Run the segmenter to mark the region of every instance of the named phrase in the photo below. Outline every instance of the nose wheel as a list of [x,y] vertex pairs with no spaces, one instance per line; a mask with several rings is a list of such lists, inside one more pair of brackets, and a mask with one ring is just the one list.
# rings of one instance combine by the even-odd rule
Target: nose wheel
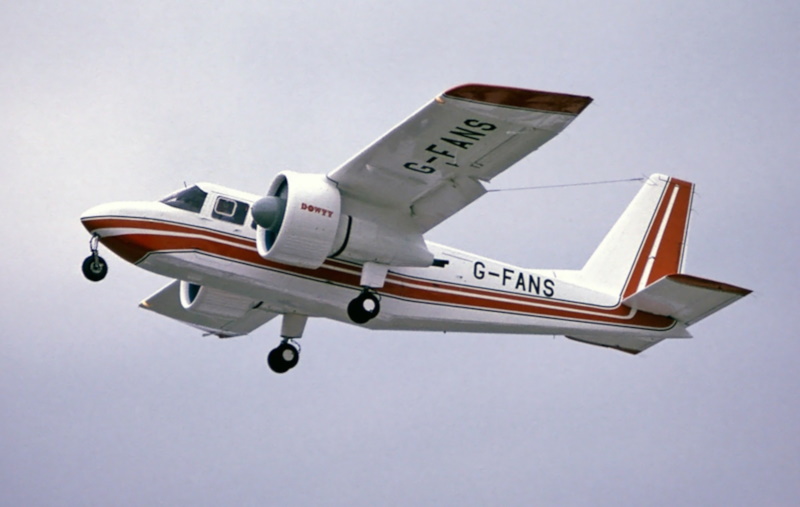
[[99,236],[95,234],[91,237],[90,244],[91,255],[84,260],[82,266],[82,271],[85,277],[89,280],[95,282],[102,280],[107,274],[108,270],[108,266],[105,260],[99,256],[98,252]]
[[376,317],[380,310],[380,305],[378,295],[369,289],[365,289],[362,293],[348,304],[347,311],[349,318],[354,322],[358,324],[363,324]]
[[280,374],[285,373],[297,365],[299,360],[299,347],[292,343],[288,340],[284,340],[281,344],[270,352],[267,357],[267,362],[270,368],[273,371]]

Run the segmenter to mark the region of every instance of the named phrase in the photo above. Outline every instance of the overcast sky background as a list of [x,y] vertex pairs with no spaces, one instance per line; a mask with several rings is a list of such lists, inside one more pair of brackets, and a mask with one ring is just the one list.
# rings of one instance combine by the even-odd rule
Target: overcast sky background
[[[343,505],[796,505],[800,498],[798,255],[800,4],[792,1],[558,2],[412,1],[404,2],[157,2],[4,2],[0,10],[0,195],[4,204],[0,368],[0,504],[7,505]],[[687,267],[690,273],[755,289],[753,295],[691,328],[696,339],[667,341],[636,357],[555,337],[377,332],[319,319],[308,323],[300,366],[283,377],[270,373],[263,359],[278,342],[278,320],[249,336],[224,342],[137,308],[137,303],[168,281],[134,267],[106,251],[110,276],[98,285],[84,280],[79,270],[90,240],[77,217],[94,204],[119,200],[154,200],[193,181],[210,181],[261,194],[280,169],[327,173],[446,88],[468,81],[591,95],[596,100],[561,136],[493,181],[494,188],[633,178],[659,171],[697,183]],[[618,185],[490,194],[429,233],[429,239],[524,266],[579,269],[639,187],[638,182]]]

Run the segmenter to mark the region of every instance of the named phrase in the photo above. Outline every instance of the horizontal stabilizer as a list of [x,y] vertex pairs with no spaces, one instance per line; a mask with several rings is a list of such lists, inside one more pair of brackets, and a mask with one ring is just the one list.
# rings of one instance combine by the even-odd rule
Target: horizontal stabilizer
[[253,308],[247,311],[242,317],[234,318],[186,310],[180,302],[180,281],[176,280],[152,295],[140,303],[140,307],[185,323],[209,333],[225,338],[248,334],[278,315],[259,308]]
[[[635,355],[655,345],[666,338],[663,336],[628,336],[624,335],[610,336],[601,335],[593,336],[582,336],[570,335],[565,338],[583,343],[615,349]],[[692,337],[685,331],[683,336],[671,336],[674,337]]]
[[674,274],[663,277],[654,283],[624,299],[622,303],[629,307],[658,315],[669,316],[689,326],[745,296],[749,294],[750,290],[723,283],[683,274]]

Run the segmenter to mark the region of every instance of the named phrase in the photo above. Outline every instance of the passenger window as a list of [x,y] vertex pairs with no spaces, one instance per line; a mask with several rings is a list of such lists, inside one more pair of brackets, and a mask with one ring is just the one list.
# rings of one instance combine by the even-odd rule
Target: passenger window
[[212,212],[212,217],[221,220],[241,225],[243,225],[247,216],[249,206],[245,203],[222,197],[218,197]]
[[230,200],[220,197],[217,201],[214,212],[222,217],[233,217],[236,207],[236,203],[234,201]]

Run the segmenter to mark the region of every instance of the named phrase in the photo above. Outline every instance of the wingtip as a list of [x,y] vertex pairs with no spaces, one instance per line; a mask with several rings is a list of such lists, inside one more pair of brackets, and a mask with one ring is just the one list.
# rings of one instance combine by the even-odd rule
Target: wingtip
[[591,97],[502,86],[479,84],[463,84],[445,91],[442,96],[504,106],[542,111],[573,114],[578,115],[593,101]]

